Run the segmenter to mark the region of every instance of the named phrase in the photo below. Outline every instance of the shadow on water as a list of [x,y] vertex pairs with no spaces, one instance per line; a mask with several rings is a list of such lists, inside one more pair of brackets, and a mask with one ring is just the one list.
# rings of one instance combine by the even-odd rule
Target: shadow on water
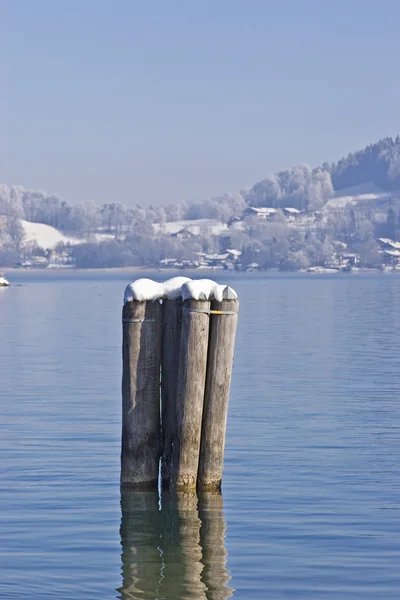
[[158,492],[136,491],[125,489],[121,491],[121,508],[122,514],[120,531],[122,551],[122,586],[118,590],[120,600],[150,599],[155,600],[182,600],[186,599],[223,600],[232,596],[234,590],[228,586],[230,576],[226,566],[227,554],[224,544],[226,525],[223,516],[223,502],[221,493],[208,492],[199,494],[174,494],[164,491],[160,501]]

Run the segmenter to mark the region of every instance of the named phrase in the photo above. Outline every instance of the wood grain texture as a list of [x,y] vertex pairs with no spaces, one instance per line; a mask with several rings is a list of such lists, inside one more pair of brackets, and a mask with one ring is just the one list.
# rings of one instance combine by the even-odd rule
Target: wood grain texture
[[232,312],[236,314],[212,314],[210,320],[210,334],[208,354],[207,376],[202,423],[201,444],[198,475],[198,487],[205,489],[221,489],[227,417],[234,351],[235,338],[237,322],[238,301],[234,299],[226,300],[221,302],[213,301],[210,309],[214,311]]
[[[160,450],[160,375],[162,322],[161,305],[157,302],[141,302],[133,301],[125,304],[123,308],[123,365],[122,388],[122,437],[121,460],[121,485],[139,488],[157,488],[158,481]],[[128,322],[127,319],[138,320],[144,322]]]
[[161,388],[162,404],[161,429],[162,427],[161,480],[163,488],[167,489],[170,485],[172,453],[173,442],[177,432],[176,411],[178,384],[178,371],[180,347],[182,319],[182,298],[174,300],[164,300],[162,308],[163,312],[163,328],[162,347],[161,376],[162,384]]
[[185,300],[183,304],[182,323],[178,379],[177,408],[176,412],[177,422],[177,435],[173,447],[172,458],[171,481],[172,486],[177,489],[196,489],[196,484],[199,458],[202,416],[206,377],[208,343],[209,331],[209,314],[195,311],[208,311],[210,307],[210,301]]

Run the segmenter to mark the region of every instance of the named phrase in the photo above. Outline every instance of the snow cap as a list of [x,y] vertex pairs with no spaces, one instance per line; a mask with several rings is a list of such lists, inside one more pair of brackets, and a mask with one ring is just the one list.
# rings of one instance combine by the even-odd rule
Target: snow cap
[[134,301],[153,301],[165,299],[176,299],[180,297],[184,300],[190,299],[197,300],[215,300],[220,302],[224,299],[236,299],[237,295],[235,291],[228,286],[218,284],[214,281],[208,279],[192,280],[186,277],[175,277],[163,283],[156,282],[150,279],[143,278],[135,281],[126,287],[124,297],[124,303]]
[[150,279],[142,278],[133,282],[126,287],[124,295],[124,303],[129,302],[134,300],[139,301],[153,301],[166,298],[171,299],[175,299],[181,296],[181,289],[182,285],[191,280],[186,277],[175,277],[163,283],[156,282]]
[[191,281],[191,279],[186,277],[175,277],[168,280],[162,284],[164,287],[164,293],[163,298],[174,299],[181,297],[182,291],[182,286]]
[[182,296],[183,300],[191,299],[196,300],[215,300],[221,303],[223,299],[236,299],[237,295],[235,291],[228,286],[217,284],[215,281],[207,279],[202,279],[198,280],[193,280],[183,284],[182,289]]

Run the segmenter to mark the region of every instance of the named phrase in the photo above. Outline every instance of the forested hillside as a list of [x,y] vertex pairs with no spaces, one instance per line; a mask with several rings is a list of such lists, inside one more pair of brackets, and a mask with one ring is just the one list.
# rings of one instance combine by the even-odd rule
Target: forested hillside
[[[369,244],[370,253],[375,250],[374,241],[380,236],[400,238],[400,209],[398,205],[400,185],[400,134],[395,138],[385,138],[330,165],[326,163],[314,169],[305,163],[273,174],[258,182],[249,190],[227,194],[201,202],[162,204],[162,197],[159,206],[144,208],[137,205],[134,193],[123,198],[112,198],[109,203],[99,206],[94,202],[70,204],[55,196],[17,186],[0,185],[0,265],[11,265],[47,249],[26,236],[28,229],[24,221],[48,225],[61,232],[60,240],[69,240],[67,251],[72,261],[79,266],[119,266],[153,264],[170,256],[190,261],[197,252],[223,252],[227,245],[234,246],[254,261],[267,267],[322,262],[330,255],[335,240],[350,246]],[[172,236],[167,223],[178,222],[185,230],[185,221],[203,219],[222,223],[230,232],[217,235],[202,224],[195,236],[188,234],[185,239]],[[274,209],[273,218],[263,222],[249,214],[249,207]],[[286,213],[288,207],[301,212],[295,223]],[[297,263],[289,258],[297,252]],[[323,253],[319,244],[326,245]]]
[[350,154],[346,157],[331,165],[324,163],[322,167],[312,169],[307,165],[300,165],[270,176],[255,184],[245,196],[247,203],[253,206],[275,207],[292,206],[300,209],[315,210],[321,208],[333,196],[334,192],[350,187],[369,182],[373,183],[380,188],[387,191],[400,189],[400,134],[395,138],[385,138],[363,149]]
[[365,149],[351,153],[348,156],[329,166],[325,165],[325,168],[330,171],[333,187],[338,190],[370,181],[385,190],[395,190],[400,188],[400,134],[394,139],[390,138],[385,138],[374,144],[369,145]]

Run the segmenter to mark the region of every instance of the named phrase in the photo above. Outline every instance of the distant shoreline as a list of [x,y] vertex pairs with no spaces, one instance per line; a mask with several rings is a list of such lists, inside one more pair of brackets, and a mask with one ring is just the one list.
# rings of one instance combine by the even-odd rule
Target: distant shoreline
[[378,268],[356,268],[349,271],[335,271],[332,269],[321,267],[316,267],[315,270],[291,270],[281,271],[278,269],[262,269],[258,270],[242,271],[218,269],[193,269],[163,268],[140,266],[142,267],[135,266],[131,267],[111,267],[89,268],[67,268],[63,267],[59,268],[54,267],[50,268],[30,267],[28,268],[2,267],[1,272],[6,275],[13,274],[45,273],[50,276],[51,273],[86,273],[90,274],[99,273],[153,273],[180,274],[185,275],[185,273],[197,273],[200,280],[203,274],[206,275],[221,273],[225,275],[233,276],[249,274],[278,274],[286,275],[290,274],[311,275],[354,275],[371,273],[386,274],[400,274],[400,269],[395,270],[391,269],[386,270],[382,270]]
[[44,272],[48,273],[55,272],[59,273],[64,272],[68,273],[75,272],[101,272],[108,271],[112,272],[141,271],[173,271],[177,271],[180,269],[158,269],[154,267],[111,267],[89,268],[79,268],[73,267],[69,268],[61,267],[60,268],[54,267],[50,268],[32,267],[27,268],[19,267],[2,267],[2,271],[5,273],[15,273]]

